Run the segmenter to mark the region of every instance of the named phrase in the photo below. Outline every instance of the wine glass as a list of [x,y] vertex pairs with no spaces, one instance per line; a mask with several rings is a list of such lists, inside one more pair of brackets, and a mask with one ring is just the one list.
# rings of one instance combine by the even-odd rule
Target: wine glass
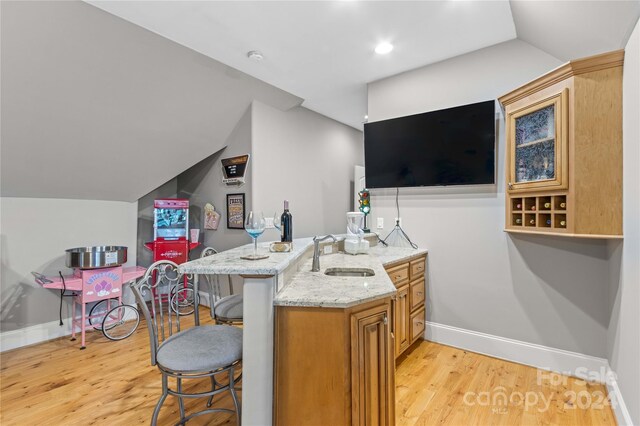
[[249,256],[243,257],[245,259],[254,260],[263,259],[269,257],[264,255],[260,256],[257,253],[257,240],[260,235],[264,232],[266,226],[264,217],[262,212],[258,212],[250,211],[247,216],[245,223],[245,229],[254,241],[254,248],[253,255]]
[[273,221],[273,225],[276,230],[281,231],[281,215],[276,212],[274,212]]

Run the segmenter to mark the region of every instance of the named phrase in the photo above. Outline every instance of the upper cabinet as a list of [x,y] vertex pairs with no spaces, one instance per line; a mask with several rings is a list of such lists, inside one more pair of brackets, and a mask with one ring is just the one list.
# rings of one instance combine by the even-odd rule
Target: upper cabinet
[[514,232],[554,234],[579,237],[618,238],[622,236],[622,71],[624,51],[616,51],[570,62],[503,96],[499,99],[505,110],[506,126],[506,231]]

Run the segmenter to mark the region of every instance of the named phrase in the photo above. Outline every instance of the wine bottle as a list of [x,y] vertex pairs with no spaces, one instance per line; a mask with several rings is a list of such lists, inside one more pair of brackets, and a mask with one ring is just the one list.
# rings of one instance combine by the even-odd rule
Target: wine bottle
[[535,219],[530,219],[529,222],[529,224],[534,225],[535,225],[536,222]]
[[560,226],[562,227],[566,227],[566,221],[562,220],[564,221],[560,221]]
[[281,217],[281,242],[292,242],[292,215],[289,211],[289,204],[288,200],[284,200],[284,211]]
[[535,211],[536,210],[536,206],[534,205],[533,204],[530,208],[531,211]]
[[545,209],[549,209],[551,205],[548,201],[547,203],[544,203],[544,207]]
[[522,206],[521,203],[517,203],[519,204],[516,204],[516,209],[519,210],[523,207]]
[[522,224],[522,219],[518,218],[516,219],[515,220],[515,224],[519,225]]
[[559,205],[561,209],[564,209],[566,207],[566,203],[563,202],[562,201]]
[[546,221],[546,225],[550,226],[551,224],[551,219],[547,219]]

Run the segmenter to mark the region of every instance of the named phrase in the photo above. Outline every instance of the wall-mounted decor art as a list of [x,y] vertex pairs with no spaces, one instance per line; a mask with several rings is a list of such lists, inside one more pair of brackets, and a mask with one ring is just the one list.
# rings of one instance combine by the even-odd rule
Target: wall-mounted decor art
[[245,201],[245,193],[238,193],[236,194],[227,194],[226,198],[227,202],[227,229],[244,229]]

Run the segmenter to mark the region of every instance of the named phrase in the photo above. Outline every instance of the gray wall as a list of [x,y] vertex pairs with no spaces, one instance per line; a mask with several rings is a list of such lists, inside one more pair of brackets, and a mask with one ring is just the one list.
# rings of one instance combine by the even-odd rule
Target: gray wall
[[615,262],[612,266],[610,297],[611,313],[607,338],[607,354],[610,364],[618,377],[618,384],[634,424],[640,425],[640,197],[640,124],[638,118],[640,114],[640,25],[636,24],[635,29],[626,47],[623,83],[623,150],[624,154],[623,169],[623,198],[624,202],[623,219],[624,244],[613,247]]
[[[418,188],[401,191],[400,206],[403,227],[416,243],[429,249],[428,321],[605,358],[609,310],[607,301],[610,276],[610,258],[616,252],[604,241],[535,236],[514,236],[504,233],[504,120],[498,106],[496,118],[499,125],[497,147],[497,185],[451,188]],[[377,82],[369,84],[369,120],[373,121],[495,98],[560,65],[560,61],[522,41],[514,40]],[[396,214],[394,191],[374,191],[372,199],[373,219],[384,216],[387,233]]]
[[[295,238],[331,233],[346,233],[346,212],[353,210],[353,182],[355,165],[363,165],[363,153],[362,132],[304,108],[299,107],[286,111],[281,111],[259,102],[253,102],[253,150],[254,156],[253,205],[271,217],[274,212],[281,213],[283,209],[283,200],[288,199],[293,217],[293,232]],[[279,235],[274,229],[265,233],[268,239],[277,239]]]
[[2,100],[1,192],[3,196],[119,200],[132,202],[220,149],[254,98],[284,109],[300,104],[301,99],[86,3],[79,1],[37,1],[21,2],[1,1],[1,22]]
[[[225,143],[226,148],[209,157],[181,174],[177,178],[177,189],[179,197],[190,199],[190,228],[200,228],[201,233],[200,240],[203,244],[191,253],[192,258],[199,256],[202,249],[207,246],[213,247],[220,251],[225,250],[249,243],[251,239],[244,230],[232,229],[227,229],[226,200],[226,194],[237,193],[245,193],[245,207],[247,211],[251,208],[253,176],[253,164],[255,157],[251,156],[245,176],[245,183],[242,187],[228,186],[222,183],[223,175],[220,159],[245,154],[252,154],[251,108],[247,108],[241,119],[237,122],[233,131]],[[203,230],[204,207],[205,203],[212,203],[221,215],[219,226],[217,230]]]

